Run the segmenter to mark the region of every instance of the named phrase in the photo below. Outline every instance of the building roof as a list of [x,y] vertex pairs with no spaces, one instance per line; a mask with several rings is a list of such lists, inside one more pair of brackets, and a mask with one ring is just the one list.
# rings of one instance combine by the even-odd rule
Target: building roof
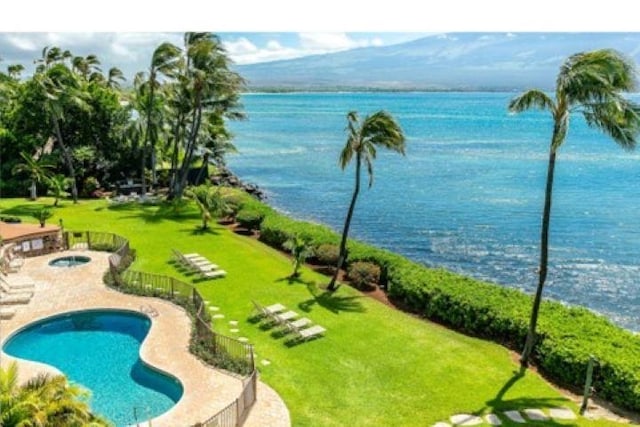
[[21,240],[25,238],[35,238],[60,232],[61,227],[59,226],[48,225],[44,227],[40,227],[38,224],[18,223],[7,223],[0,221],[0,235],[4,243]]

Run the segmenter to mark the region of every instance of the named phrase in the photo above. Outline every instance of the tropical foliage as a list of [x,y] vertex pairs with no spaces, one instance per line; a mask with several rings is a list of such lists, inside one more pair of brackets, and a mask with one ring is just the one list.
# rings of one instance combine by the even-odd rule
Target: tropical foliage
[[313,249],[307,240],[297,235],[292,235],[288,240],[283,243],[283,248],[290,252],[292,256],[293,271],[290,277],[294,278],[299,276],[299,270],[306,260],[308,258],[314,254]]
[[0,425],[6,427],[49,426],[72,427],[96,427],[110,425],[105,421],[91,414],[88,404],[86,403],[89,393],[78,386],[69,384],[64,376],[39,375],[23,385],[18,385],[18,374],[17,365],[14,361],[5,369],[0,367],[0,421]]
[[[42,153],[52,164],[50,175],[62,174],[67,177],[70,191],[74,200],[91,192],[84,188],[86,183],[99,182],[107,191],[130,179],[141,181],[143,194],[152,186],[162,185],[170,188],[170,198],[180,198],[187,186],[202,182],[209,162],[224,164],[226,154],[236,151],[224,121],[244,117],[240,108],[239,93],[244,83],[241,77],[230,69],[230,61],[219,39],[213,33],[185,33],[183,47],[162,42],[154,51],[148,69],[135,75],[132,88],[120,88],[125,76],[115,67],[103,73],[97,55],[77,56],[58,47],[45,47],[37,60],[34,76],[21,80],[22,67],[10,64],[6,73],[0,72],[0,162],[0,192],[6,196],[26,194],[28,189],[34,197],[34,184],[45,180],[41,174],[31,174],[34,169],[27,165],[19,171],[30,174],[29,188],[24,183],[24,176],[12,176],[15,166],[27,162],[19,153],[29,155],[35,163],[40,160],[32,153]],[[158,172],[160,159],[163,165],[162,183]]]
[[624,97],[622,93],[633,91],[636,86],[635,78],[636,72],[632,62],[614,50],[599,50],[572,55],[561,66],[556,85],[555,99],[540,90],[529,90],[513,99],[509,105],[509,111],[518,113],[531,108],[550,110],[553,121],[553,131],[550,143],[547,178],[541,231],[540,262],[538,283],[533,303],[527,336],[520,360],[523,366],[527,365],[536,341],[536,329],[542,294],[548,271],[549,231],[555,163],[558,150],[565,140],[569,126],[569,119],[571,111],[578,111],[583,114],[589,126],[599,129],[612,138],[618,145],[627,150],[635,149],[637,136],[640,129],[640,107]]

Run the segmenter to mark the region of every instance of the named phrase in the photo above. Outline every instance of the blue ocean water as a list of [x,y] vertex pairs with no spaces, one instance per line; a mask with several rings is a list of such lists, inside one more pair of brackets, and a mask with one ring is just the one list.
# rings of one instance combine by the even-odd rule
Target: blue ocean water
[[150,320],[140,315],[110,311],[84,311],[43,320],[18,333],[7,342],[2,350],[16,357],[42,362],[54,366],[60,370],[72,381],[91,391],[90,404],[93,412],[103,415],[117,426],[131,425],[157,416],[169,410],[181,398],[183,390],[181,384],[174,379],[148,367],[139,360],[140,345],[150,329]]
[[[289,94],[248,94],[242,97],[249,120],[230,123],[240,155],[229,157],[229,167],[245,181],[256,183],[267,192],[270,204],[292,216],[328,225],[340,231],[352,192],[354,168],[338,169],[338,155],[345,142],[346,113],[354,109],[363,116],[384,108],[396,117],[407,135],[407,157],[380,151],[374,165],[375,180],[371,188],[362,191],[352,223],[351,236],[404,255],[415,260],[532,293],[536,286],[539,257],[540,225],[552,122],[549,112],[532,111],[510,116],[506,106],[515,93],[297,93]],[[640,259],[640,152],[625,152],[600,131],[589,128],[579,114],[573,114],[567,139],[560,150],[556,165],[550,243],[550,269],[544,295],[571,304],[583,305],[605,315],[630,330],[640,330]]]

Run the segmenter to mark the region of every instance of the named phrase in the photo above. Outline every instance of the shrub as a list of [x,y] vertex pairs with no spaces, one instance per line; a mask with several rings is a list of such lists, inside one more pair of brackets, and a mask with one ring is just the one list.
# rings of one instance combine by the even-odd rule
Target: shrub
[[88,196],[93,197],[95,191],[99,189],[100,188],[100,184],[96,177],[92,177],[94,176],[89,176],[84,180],[83,185],[83,193],[82,191],[83,196],[88,197]]
[[256,210],[250,209],[243,209],[238,212],[236,216],[236,220],[240,226],[250,231],[252,231],[260,228],[261,223],[264,217],[264,214]]
[[365,289],[374,287],[379,282],[381,269],[378,265],[368,262],[359,261],[351,264],[348,269],[348,276],[351,280],[354,286],[360,289]]
[[339,256],[339,249],[338,245],[330,244],[320,244],[315,250],[315,257],[318,262],[323,265],[335,266],[337,264]]

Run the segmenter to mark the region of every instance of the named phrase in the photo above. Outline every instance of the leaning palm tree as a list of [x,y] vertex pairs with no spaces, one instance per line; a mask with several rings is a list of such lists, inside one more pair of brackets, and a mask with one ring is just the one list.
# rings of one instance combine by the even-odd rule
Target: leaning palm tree
[[220,193],[219,187],[214,187],[206,184],[194,187],[188,187],[185,191],[184,195],[195,202],[201,214],[202,224],[202,230],[207,230],[209,221],[214,217],[226,211],[226,204]]
[[360,121],[357,112],[352,111],[347,114],[347,141],[340,155],[339,162],[340,167],[344,170],[355,155],[355,185],[351,201],[345,221],[340,245],[339,256],[335,272],[327,288],[330,291],[335,291],[338,274],[346,259],[347,253],[346,246],[349,229],[360,187],[361,164],[365,164],[369,178],[369,189],[373,184],[373,160],[375,159],[378,147],[382,147],[404,155],[405,145],[404,133],[394,118],[388,112],[380,111]]
[[12,171],[14,174],[24,172],[28,173],[31,181],[30,186],[30,200],[37,200],[37,184],[48,179],[48,169],[52,169],[54,165],[35,158],[21,151],[20,155],[23,159],[23,163],[19,163],[15,165]]
[[562,65],[556,82],[555,99],[539,90],[530,90],[511,100],[509,107],[510,112],[518,113],[531,108],[547,109],[551,112],[554,124],[550,145],[541,235],[540,260],[538,285],[534,299],[526,341],[520,360],[522,366],[527,367],[536,339],[536,327],[543,288],[547,277],[548,259],[549,229],[554,171],[557,152],[567,136],[570,112],[575,111],[582,112],[589,126],[600,129],[624,149],[630,150],[635,148],[637,135],[640,128],[639,106],[624,98],[622,93],[632,91],[635,87],[635,68],[632,62],[614,50],[605,49],[571,55]]

